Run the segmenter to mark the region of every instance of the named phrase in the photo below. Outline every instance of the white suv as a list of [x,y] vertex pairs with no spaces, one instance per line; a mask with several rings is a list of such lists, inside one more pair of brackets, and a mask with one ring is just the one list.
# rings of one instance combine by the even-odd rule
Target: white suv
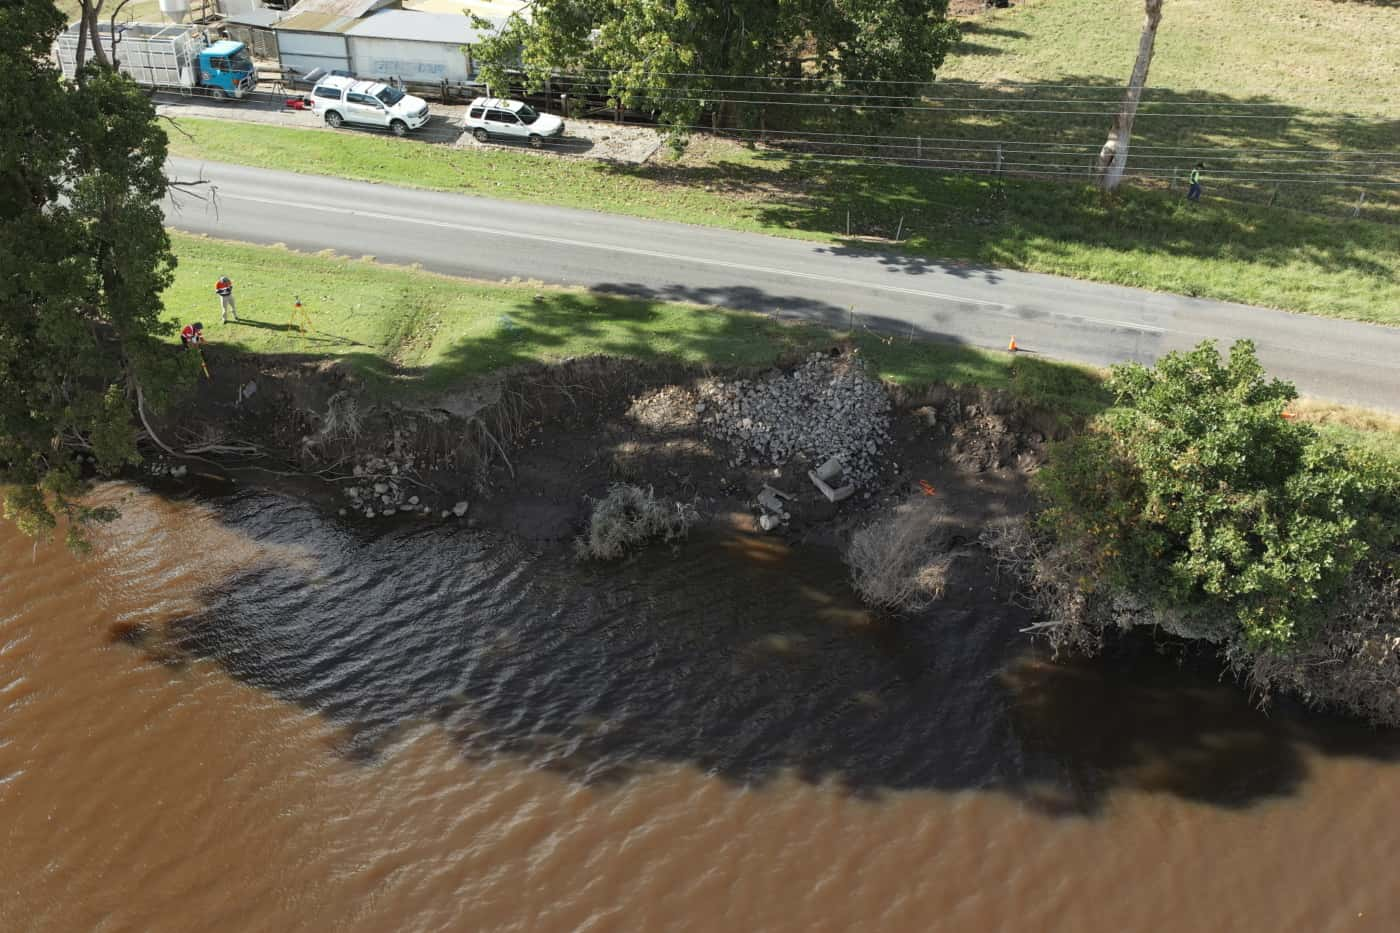
[[333,75],[322,78],[312,90],[313,110],[321,115],[330,127],[340,127],[344,122],[390,129],[398,137],[424,126],[429,121],[429,107],[423,99],[409,95],[398,89],[384,84],[358,80],[349,76]]
[[463,120],[463,128],[470,130],[478,141],[485,142],[492,136],[497,136],[524,139],[533,147],[540,148],[546,139],[562,136],[565,128],[564,122],[561,118],[548,114],[542,114],[520,101],[486,98],[473,99]]

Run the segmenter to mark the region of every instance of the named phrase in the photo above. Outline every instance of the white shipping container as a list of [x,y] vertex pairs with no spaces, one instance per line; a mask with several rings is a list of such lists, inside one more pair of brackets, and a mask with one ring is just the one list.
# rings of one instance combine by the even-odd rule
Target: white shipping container
[[472,78],[469,60],[461,45],[448,42],[440,43],[356,35],[349,36],[351,66],[355,74],[362,77],[382,80],[393,77],[415,84],[462,83],[469,82]]

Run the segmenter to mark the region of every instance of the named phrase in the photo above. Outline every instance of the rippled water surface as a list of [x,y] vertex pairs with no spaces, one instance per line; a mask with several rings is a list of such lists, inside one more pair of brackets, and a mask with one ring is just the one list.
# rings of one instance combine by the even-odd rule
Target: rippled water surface
[[412,525],[372,538],[330,523],[297,503],[257,493],[209,503],[173,503],[115,486],[124,515],[86,562],[0,531],[0,930],[1098,930],[1393,930],[1400,901],[1390,874],[1400,852],[1400,746],[1388,735],[1283,708],[1263,717],[1233,685],[1141,650],[1093,664],[1053,664],[1026,648],[1016,609],[987,612],[979,593],[953,594],[925,618],[896,626],[871,618],[852,602],[835,558],[750,536],[712,532],[614,568],[590,568],[495,533]]

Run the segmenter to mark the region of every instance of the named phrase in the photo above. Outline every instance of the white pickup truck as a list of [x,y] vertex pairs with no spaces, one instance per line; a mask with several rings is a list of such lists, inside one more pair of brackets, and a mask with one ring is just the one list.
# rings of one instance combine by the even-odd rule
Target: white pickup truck
[[328,125],[337,128],[344,124],[357,124],[387,129],[399,136],[420,128],[429,121],[429,109],[426,101],[384,84],[366,81],[343,75],[330,75],[319,79],[311,94],[314,112],[321,114]]

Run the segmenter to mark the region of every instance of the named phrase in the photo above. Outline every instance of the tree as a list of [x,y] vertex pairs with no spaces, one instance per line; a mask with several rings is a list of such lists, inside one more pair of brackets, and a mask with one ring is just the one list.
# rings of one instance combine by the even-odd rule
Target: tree
[[1290,384],[1265,378],[1250,341],[1239,341],[1225,362],[1209,341],[1188,353],[1169,353],[1153,370],[1139,365],[1115,366],[1110,382],[1119,404],[1098,427],[1063,446],[1038,481],[1049,505],[1042,517],[1045,529],[1088,559],[1088,589],[1107,587],[1146,600],[1161,611],[1203,620],[1202,631],[1226,619],[1234,629],[1223,636],[1254,651],[1279,649],[1305,642],[1355,568],[1371,555],[1385,552],[1398,539],[1393,504],[1395,483],[1319,437],[1311,427],[1282,416],[1296,393]]
[[76,498],[81,489],[78,452],[93,457],[99,470],[114,471],[136,459],[136,407],[146,395],[161,399],[189,373],[191,361],[160,351],[160,295],[170,282],[174,263],[159,204],[169,188],[164,172],[167,141],[148,97],[128,79],[92,62],[84,68],[82,84],[65,85],[46,55],[64,20],[48,0],[18,0],[0,7],[0,77],[7,92],[0,99],[2,125],[27,128],[0,136],[0,327],[0,487],[4,487],[4,514],[28,533],[46,537],[66,518],[70,542],[79,544],[84,523],[111,515],[83,507]]
[[[707,112],[715,123],[752,118],[760,100],[782,97],[774,90],[841,90],[843,102],[859,101],[860,82],[897,81],[880,94],[918,93],[933,77],[959,32],[946,18],[948,0],[690,0],[535,0],[525,15],[512,15],[494,36],[472,47],[484,80],[493,88],[508,88],[512,70],[519,67],[531,89],[539,90],[550,76],[562,73],[596,80],[596,90],[620,106],[655,111],[661,123],[680,128],[695,126]],[[773,84],[768,78],[802,79],[802,84]]]
[[1115,190],[1122,179],[1126,167],[1133,124],[1152,60],[1157,30],[1162,16],[1163,0],[1145,0],[1145,19],[1134,67],[1121,105],[1107,139],[1099,154],[1097,168],[1100,186],[1107,191]]

